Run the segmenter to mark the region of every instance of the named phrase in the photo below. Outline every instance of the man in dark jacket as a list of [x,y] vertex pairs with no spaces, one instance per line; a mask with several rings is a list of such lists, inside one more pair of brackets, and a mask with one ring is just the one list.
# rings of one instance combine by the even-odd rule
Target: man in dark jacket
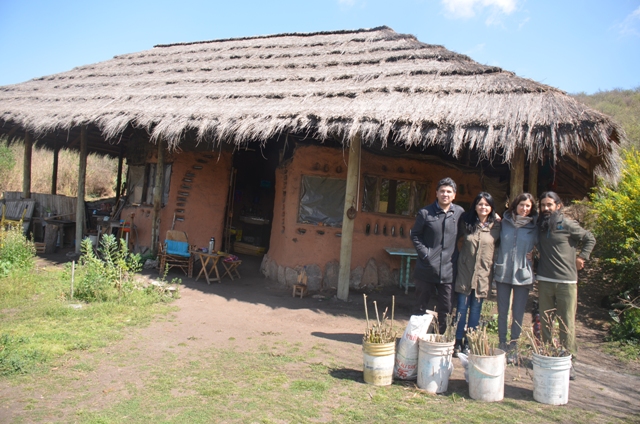
[[416,297],[415,314],[424,314],[433,291],[437,290],[437,303],[436,310],[438,314],[439,330],[442,335],[446,328],[446,315],[451,313],[458,252],[457,247],[458,223],[464,211],[463,207],[453,204],[457,191],[456,183],[450,178],[445,178],[439,181],[436,190],[437,201],[421,209],[417,214],[415,223],[410,233],[412,241],[416,249],[418,256],[414,272],[414,281],[416,288]]
[[[539,309],[541,314],[542,336],[544,342],[550,342],[551,336],[551,330],[555,317],[559,318],[560,342],[575,358],[577,347],[575,335],[575,317],[577,306],[577,289],[578,271],[582,269],[586,260],[588,260],[596,242],[592,233],[584,229],[575,221],[564,216],[561,211],[562,202],[559,196],[554,192],[549,191],[542,194],[540,198],[540,212],[538,246],[540,256],[537,271],[537,275],[539,298]],[[572,367],[571,378],[575,378]],[[577,247],[582,248],[577,255]]]

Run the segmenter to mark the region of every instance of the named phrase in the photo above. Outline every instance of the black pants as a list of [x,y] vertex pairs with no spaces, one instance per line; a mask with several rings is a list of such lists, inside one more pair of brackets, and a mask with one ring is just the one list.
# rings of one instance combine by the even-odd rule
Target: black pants
[[432,295],[437,295],[437,303],[435,309],[438,315],[438,330],[441,335],[446,331],[446,316],[452,312],[453,298],[454,294],[453,283],[444,284],[440,283],[434,283],[414,280],[416,291],[416,301],[413,314],[424,314],[427,308]]

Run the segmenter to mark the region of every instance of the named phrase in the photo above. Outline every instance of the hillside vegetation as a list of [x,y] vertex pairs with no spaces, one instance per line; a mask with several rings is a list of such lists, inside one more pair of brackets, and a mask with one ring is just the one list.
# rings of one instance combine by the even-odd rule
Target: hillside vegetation
[[576,99],[595,109],[600,111],[610,116],[622,126],[626,132],[631,145],[637,149],[640,149],[640,87],[629,90],[624,90],[618,89],[609,91],[599,92],[592,95],[587,95],[582,93],[574,95]]
[[[87,158],[86,199],[95,199],[115,196],[115,188],[117,175],[117,159],[91,153]],[[22,143],[7,144],[6,140],[0,139],[0,194],[5,191],[22,191],[24,146]],[[38,193],[51,193],[51,187],[53,164],[53,151],[34,146],[32,153],[31,192]],[[77,193],[78,165],[79,159],[78,152],[65,149],[59,151],[58,165],[57,194],[75,197]]]

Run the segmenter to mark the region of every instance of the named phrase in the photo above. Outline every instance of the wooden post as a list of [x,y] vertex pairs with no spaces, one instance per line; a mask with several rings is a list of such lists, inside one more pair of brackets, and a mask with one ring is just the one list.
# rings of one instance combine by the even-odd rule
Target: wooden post
[[157,159],[156,172],[153,191],[153,210],[151,236],[151,249],[154,256],[158,254],[158,244],[160,224],[160,214],[163,191],[165,152],[165,143],[163,139],[159,139],[157,149]]
[[519,194],[523,193],[524,189],[524,180],[525,158],[525,151],[521,148],[517,148],[514,153],[511,159],[510,168],[510,195],[509,197],[511,202]]
[[337,295],[338,299],[345,301],[348,300],[351,265],[352,248],[353,242],[354,220],[348,217],[348,210],[353,207],[357,209],[356,198],[357,198],[358,182],[360,171],[361,138],[358,134],[350,140],[345,199],[343,216],[341,242],[339,275]]
[[27,131],[25,131],[24,142],[24,149],[23,172],[23,190],[22,197],[26,199],[31,197],[31,168],[32,156],[33,140],[31,134]]
[[54,148],[53,157],[52,181],[51,186],[51,194],[56,196],[57,192],[57,179],[58,173],[59,153],[59,149],[60,151],[59,145],[56,144]]
[[537,195],[538,183],[538,175],[539,167],[537,161],[534,161],[529,164],[528,191],[533,197],[537,199],[538,193]]
[[121,195],[122,175],[123,167],[123,162],[124,156],[123,151],[121,148],[120,154],[118,158],[117,178],[116,189],[116,204],[119,200]]
[[84,202],[86,174],[88,147],[87,128],[84,124],[80,128],[80,149],[78,175],[78,188],[77,193],[76,216],[75,252],[80,254],[81,248],[81,244],[83,237],[85,213],[85,206]]

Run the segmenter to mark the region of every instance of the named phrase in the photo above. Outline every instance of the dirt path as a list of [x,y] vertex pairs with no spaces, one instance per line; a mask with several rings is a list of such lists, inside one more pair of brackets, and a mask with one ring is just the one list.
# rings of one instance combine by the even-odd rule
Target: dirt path
[[[302,349],[314,349],[314,361],[337,363],[350,375],[361,377],[362,363],[361,342],[362,332],[365,327],[362,296],[352,292],[348,303],[330,297],[293,299],[290,291],[264,279],[258,272],[259,261],[248,257],[243,264],[243,278],[239,281],[208,285],[202,281],[184,280],[185,286],[181,291],[181,298],[174,303],[179,308],[172,319],[155,322],[148,327],[135,329],[120,342],[107,349],[115,358],[120,353],[138,349],[140,358],[159,358],[166,352],[180,345],[180,355],[193,355],[209,347],[223,348],[233,346],[241,350],[258,351],[263,343],[299,343]],[[578,378],[570,386],[570,405],[583,409],[600,411],[622,419],[631,414],[640,414],[640,374],[638,364],[624,365],[598,349],[604,334],[601,329],[586,327],[581,321],[578,325],[580,350],[580,360],[576,367]],[[138,385],[141,377],[134,368],[102,361],[102,365],[86,376],[92,390],[101,394],[99,403],[117,400],[117,394],[128,385]],[[505,397],[532,400],[533,383],[526,369],[508,366],[505,381]],[[396,315],[401,329],[406,325],[413,296],[394,289],[383,293],[373,293],[369,296],[381,305],[389,305],[392,292],[396,297]],[[0,416],[16,412],[24,401],[14,388],[0,386],[0,396],[13,400],[9,409],[0,412]],[[455,370],[448,389],[467,395],[467,387],[459,361],[455,359]],[[74,393],[71,388],[68,394],[61,393],[54,399],[47,400],[50,405],[64,410],[64,399]],[[114,394],[105,393],[105,386]],[[97,407],[94,399],[90,407]],[[28,395],[38,397],[37,392]]]

